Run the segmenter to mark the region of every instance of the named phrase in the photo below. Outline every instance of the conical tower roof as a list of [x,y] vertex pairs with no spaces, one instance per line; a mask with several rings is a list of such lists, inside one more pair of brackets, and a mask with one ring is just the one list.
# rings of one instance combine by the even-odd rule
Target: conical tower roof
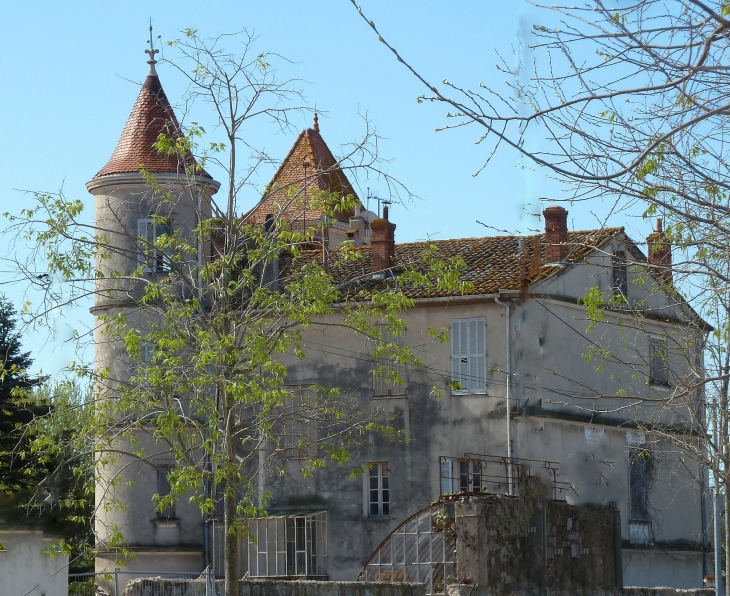
[[[303,220],[314,221],[319,220],[325,213],[313,205],[317,191],[338,192],[341,196],[354,195],[359,203],[359,198],[322,137],[319,128],[317,115],[315,114],[313,127],[302,131],[267,187],[274,192],[267,192],[257,205],[243,217],[250,223],[264,223],[267,214],[280,215],[287,221]],[[346,221],[354,215],[354,211],[337,213],[337,220]],[[298,192],[306,188],[307,192]]]
[[[181,135],[181,129],[173,110],[166,96],[154,67],[154,61],[150,61],[150,71],[147,76],[113,153],[106,165],[95,175],[94,179],[113,174],[138,173],[142,164],[151,173],[185,173],[185,167],[194,165],[196,160],[191,156],[184,158],[175,154],[170,155],[163,153],[152,147],[162,133],[175,139]],[[200,171],[195,175],[210,178],[208,172]]]

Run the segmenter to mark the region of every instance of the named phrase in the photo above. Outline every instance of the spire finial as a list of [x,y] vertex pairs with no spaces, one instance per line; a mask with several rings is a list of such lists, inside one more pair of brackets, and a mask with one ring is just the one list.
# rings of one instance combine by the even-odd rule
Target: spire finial
[[[144,51],[149,55],[149,59],[147,62],[150,66],[148,76],[158,76],[156,72],[155,65],[157,62],[155,59],[155,55],[159,53],[159,50],[154,48],[152,30],[152,21],[150,17],[149,24],[149,48]],[[158,35],[158,40],[160,37]]]
[[314,119],[313,129],[314,131],[319,132],[318,115],[315,111],[313,121]]

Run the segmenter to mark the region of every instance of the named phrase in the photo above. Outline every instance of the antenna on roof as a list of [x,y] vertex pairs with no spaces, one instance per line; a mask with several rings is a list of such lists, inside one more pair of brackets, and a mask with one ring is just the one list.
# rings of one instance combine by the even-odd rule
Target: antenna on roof
[[[157,74],[154,66],[157,62],[155,59],[155,55],[159,53],[159,50],[154,48],[152,30],[153,32],[152,24],[152,20],[150,17],[149,22],[149,49],[143,51],[149,55],[149,59],[147,62],[150,66],[148,76],[157,76]],[[158,35],[158,40],[162,37]]]
[[[382,201],[385,205],[385,202],[381,198],[374,195],[370,193],[370,189],[368,186],[367,191],[367,208],[369,211],[369,203],[370,199],[372,199],[376,200],[378,205],[377,210],[377,217],[380,218],[380,206]],[[386,203],[389,204],[391,203]]]

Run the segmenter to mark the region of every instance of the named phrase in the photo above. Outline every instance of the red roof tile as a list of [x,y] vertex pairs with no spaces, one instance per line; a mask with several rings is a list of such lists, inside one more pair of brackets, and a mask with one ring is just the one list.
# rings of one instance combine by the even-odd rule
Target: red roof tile
[[[191,156],[189,160],[182,160],[176,155],[166,155],[156,150],[153,146],[160,134],[173,135],[180,135],[180,127],[178,122],[157,76],[148,75],[143,85],[111,158],[103,168],[95,175],[94,179],[107,175],[139,172],[140,166],[144,165],[149,172],[158,173],[185,173],[185,161],[190,165],[195,163]],[[210,177],[204,170],[200,175]]]
[[[280,212],[284,214],[284,219],[290,222],[306,217],[307,221],[319,220],[324,214],[322,210],[313,206],[314,195],[319,191],[337,192],[342,196],[357,195],[319,132],[319,126],[302,131],[267,187],[272,190],[264,194],[261,200],[244,217],[249,223],[263,223],[267,214],[276,215]],[[342,212],[337,214],[337,219],[347,222],[354,212]],[[306,194],[299,192],[306,187],[308,191]],[[306,161],[308,166],[304,167]]]
[[[521,290],[525,281],[529,283],[548,277],[559,270],[558,266],[533,267],[535,261],[533,251],[536,246],[540,246],[541,262],[545,263],[545,249],[544,234],[524,237],[503,236],[455,239],[425,242],[395,244],[395,269],[409,265],[418,267],[427,244],[437,247],[436,257],[444,259],[460,257],[465,261],[466,266],[462,272],[461,280],[471,282],[472,288],[466,295],[492,294],[502,290]],[[330,258],[330,272],[340,287],[343,300],[361,300],[366,298],[368,290],[384,289],[388,281],[373,279],[371,271],[371,248],[358,246],[357,251],[363,255],[360,259],[338,259],[335,250]],[[579,261],[596,248],[603,246],[613,237],[623,232],[623,228],[609,228],[600,230],[568,232],[568,262]],[[457,291],[442,292],[425,288],[402,288],[410,298],[429,298],[462,295]],[[321,262],[321,249],[304,252],[298,260],[297,265],[316,260]]]

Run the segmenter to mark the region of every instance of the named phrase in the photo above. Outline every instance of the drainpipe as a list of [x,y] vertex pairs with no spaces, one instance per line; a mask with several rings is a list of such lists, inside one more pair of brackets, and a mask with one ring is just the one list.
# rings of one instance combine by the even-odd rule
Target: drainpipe
[[[722,542],[722,538],[720,518],[721,513],[720,508],[719,475],[719,464],[717,455],[715,455],[713,470],[714,489],[713,490],[713,526],[714,548],[715,595],[720,596],[724,593],[723,589],[722,574],[722,555],[721,550]],[[718,426],[719,416],[717,404],[715,404],[714,411],[714,439],[715,449],[717,450],[719,445]],[[726,509],[727,507],[727,494],[726,496]]]
[[507,374],[506,395],[506,425],[508,470],[508,495],[513,495],[512,480],[512,455],[511,432],[510,422],[511,388],[511,353],[510,330],[510,305],[501,301],[500,302],[499,295],[495,297],[495,302],[506,309],[506,370]]

